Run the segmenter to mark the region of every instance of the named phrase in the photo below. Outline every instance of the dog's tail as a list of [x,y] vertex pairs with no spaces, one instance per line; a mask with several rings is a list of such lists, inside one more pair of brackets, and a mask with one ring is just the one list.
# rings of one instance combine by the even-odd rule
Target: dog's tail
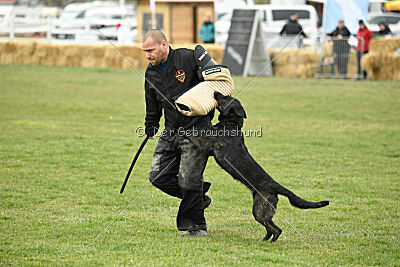
[[313,202],[307,201],[299,197],[291,191],[288,189],[277,183],[276,193],[286,196],[289,200],[291,204],[292,205],[298,208],[304,209],[315,208],[320,208],[329,205],[329,201],[325,201]]

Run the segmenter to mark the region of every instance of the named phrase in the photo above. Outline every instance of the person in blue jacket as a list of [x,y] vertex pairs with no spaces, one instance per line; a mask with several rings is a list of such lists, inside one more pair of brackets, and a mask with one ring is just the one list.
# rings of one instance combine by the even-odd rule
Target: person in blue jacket
[[211,15],[209,14],[207,14],[205,18],[205,22],[202,25],[200,29],[200,36],[201,40],[205,43],[214,43],[215,41],[215,28],[214,24],[211,20]]

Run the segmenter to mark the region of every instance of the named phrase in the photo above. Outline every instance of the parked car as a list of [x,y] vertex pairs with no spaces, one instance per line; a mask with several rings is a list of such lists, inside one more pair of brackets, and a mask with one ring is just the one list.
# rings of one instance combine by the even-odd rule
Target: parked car
[[[118,28],[122,26],[127,27],[130,35],[132,35],[132,38],[136,38],[136,33],[137,21],[136,14],[132,8],[123,8],[119,7],[96,7],[91,9],[87,11],[86,17],[89,23],[91,29],[99,29],[104,36],[109,39],[117,40],[117,36]],[[99,34],[99,39],[103,39],[103,35]]]
[[[307,44],[311,44],[317,38],[318,28],[317,30],[318,20],[318,16],[314,7],[309,5],[256,5],[252,7],[248,7],[250,10],[255,8],[260,10],[262,15],[262,25],[264,36],[270,39],[278,36],[283,27],[288,21],[290,14],[294,13],[298,14],[298,22],[305,28],[304,31],[308,37],[304,43]],[[231,12],[220,17],[220,19],[215,23],[216,33],[216,42],[220,44],[225,44],[227,40],[232,16]]]
[[57,39],[74,39],[75,37],[74,31],[76,32],[83,31],[89,27],[86,20],[86,13],[92,8],[103,6],[110,7],[119,7],[118,3],[114,2],[100,1],[93,1],[95,2],[79,3],[73,3],[66,6],[62,12],[57,22],[55,22],[54,28],[55,34],[54,34]]

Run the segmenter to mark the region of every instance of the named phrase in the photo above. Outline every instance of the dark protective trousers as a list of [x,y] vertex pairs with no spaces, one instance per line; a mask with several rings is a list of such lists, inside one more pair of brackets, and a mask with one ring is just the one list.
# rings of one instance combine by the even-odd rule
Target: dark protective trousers
[[182,199],[177,216],[177,228],[182,231],[197,230],[207,230],[204,214],[204,195],[208,190],[211,184],[203,181],[203,174],[208,158],[208,153],[200,150],[188,139],[177,135],[165,136],[160,137],[153,155],[152,163],[150,173],[150,181],[155,187],[172,196]]

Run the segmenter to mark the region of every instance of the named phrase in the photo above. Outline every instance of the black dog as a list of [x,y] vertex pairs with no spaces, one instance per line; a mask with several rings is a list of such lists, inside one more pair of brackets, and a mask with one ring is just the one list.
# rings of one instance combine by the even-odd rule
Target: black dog
[[313,208],[319,208],[329,205],[329,201],[311,202],[304,200],[271,178],[257,162],[252,157],[249,153],[245,145],[243,135],[241,131],[243,124],[243,119],[247,117],[245,111],[237,99],[229,96],[224,96],[218,92],[214,92],[214,97],[218,102],[220,114],[218,118],[220,122],[213,127],[209,134],[197,137],[189,137],[195,145],[202,149],[208,149],[211,156],[213,155],[218,165],[230,174],[234,179],[238,180],[251,190],[253,197],[253,217],[266,228],[267,233],[263,240],[266,241],[272,237],[271,242],[275,242],[283,231],[271,221],[277,208],[278,194],[288,197],[291,204],[296,207],[304,209]]

